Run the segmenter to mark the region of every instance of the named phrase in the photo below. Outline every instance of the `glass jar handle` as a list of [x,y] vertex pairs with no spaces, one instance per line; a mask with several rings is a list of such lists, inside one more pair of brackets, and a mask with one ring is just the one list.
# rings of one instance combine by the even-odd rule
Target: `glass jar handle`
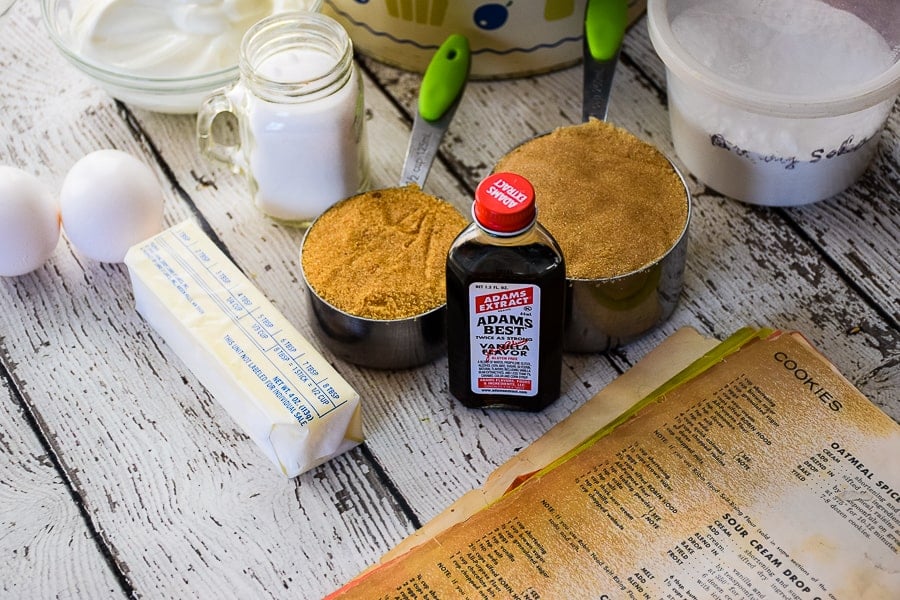
[[229,145],[218,143],[214,138],[212,131],[214,121],[221,114],[227,112],[239,118],[233,104],[224,91],[206,97],[198,110],[196,131],[199,150],[204,157],[227,164],[234,173],[243,173],[240,157],[240,144]]

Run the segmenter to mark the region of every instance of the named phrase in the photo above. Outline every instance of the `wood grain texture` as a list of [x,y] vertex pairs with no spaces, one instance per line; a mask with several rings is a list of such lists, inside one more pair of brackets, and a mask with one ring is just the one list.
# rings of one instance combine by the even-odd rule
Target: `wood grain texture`
[[[4,367],[14,373],[20,392],[32,400],[29,407],[44,425],[44,434],[132,595],[152,597],[276,597],[280,594],[314,598],[339,585],[411,531],[411,523],[366,456],[358,450],[294,480],[283,479],[135,312],[126,270],[122,265],[99,264],[84,258],[63,239],[49,263],[30,275],[0,281],[0,302],[11,308],[0,315]],[[303,299],[295,274],[298,233],[262,220],[245,199],[245,185],[217,190],[196,181],[189,172],[205,173],[194,150],[192,121],[188,116],[163,119],[179,136],[151,138],[141,129],[139,112],[119,106],[66,65],[38,29],[40,22],[32,18],[17,20],[14,38],[31,61],[48,61],[51,65],[22,64],[4,108],[38,106],[45,115],[4,133],[2,162],[26,167],[41,165],[36,173],[54,191],[75,160],[94,149],[113,147],[129,152],[154,167],[166,195],[166,223],[200,215],[209,203],[210,222],[242,269],[258,282],[293,321],[305,322]],[[181,173],[167,163],[177,145],[173,163],[188,167]]]
[[86,522],[52,458],[48,455],[34,431],[22,405],[4,380],[0,388],[0,520],[0,555],[4,557],[5,566],[0,573],[0,598],[124,598],[125,594],[95,539],[93,530]]
[[[246,182],[223,165],[211,163],[197,153],[193,116],[160,115],[117,103],[64,62],[42,31],[37,3],[19,3],[0,22],[0,162],[30,169],[55,192],[74,161],[92,150],[114,146],[150,164],[164,189],[166,224],[196,218],[243,271],[306,337],[314,342],[363,397],[366,444],[291,481],[282,478],[136,312],[126,269],[85,260],[64,238],[47,265],[28,275],[0,280],[0,362],[1,488],[18,507],[49,506],[51,510],[3,512],[1,525],[15,521],[0,546],[11,557],[0,570],[3,597],[133,597],[319,598],[353,576],[463,493],[481,485],[488,474],[573,411],[681,326],[690,325],[705,335],[723,337],[747,323],[801,330],[866,395],[900,421],[900,321],[897,194],[900,151],[900,109],[894,108],[875,163],[856,187],[833,199],[795,210],[752,207],[720,196],[686,174],[695,204],[682,302],[669,322],[636,342],[605,355],[566,355],[561,399],[539,415],[463,409],[447,393],[445,357],[418,369],[394,372],[362,369],[339,361],[314,338],[297,262],[302,231],[267,220],[250,202]],[[529,137],[581,119],[581,68],[575,67],[540,76],[508,81],[471,81],[424,189],[468,212],[472,190],[500,156]],[[398,179],[421,77],[362,58],[373,186],[392,186]],[[664,71],[640,22],[628,32],[610,107],[610,119],[673,156],[666,106]],[[26,574],[37,572],[47,581],[35,583]]]

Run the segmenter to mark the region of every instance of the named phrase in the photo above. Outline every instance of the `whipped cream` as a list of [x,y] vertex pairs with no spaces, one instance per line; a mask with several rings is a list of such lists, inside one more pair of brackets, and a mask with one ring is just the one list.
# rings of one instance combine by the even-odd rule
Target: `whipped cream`
[[71,27],[76,49],[82,57],[136,75],[166,78],[188,77],[228,68],[237,64],[240,45],[245,31],[259,20],[273,13],[297,9],[315,9],[321,3],[311,0],[79,0],[74,5]]

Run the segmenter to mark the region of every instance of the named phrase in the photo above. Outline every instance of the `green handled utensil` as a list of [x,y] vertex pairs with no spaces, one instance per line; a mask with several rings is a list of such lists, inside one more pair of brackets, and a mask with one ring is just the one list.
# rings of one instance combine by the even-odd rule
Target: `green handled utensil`
[[591,116],[605,121],[612,87],[613,78],[627,22],[627,0],[588,0],[585,11],[583,50],[583,111],[582,120],[586,122]]
[[453,34],[446,39],[436,52],[426,70],[421,85],[416,114],[400,180],[401,186],[411,183],[423,186],[443,136],[446,131],[460,101],[468,79],[471,61],[469,45],[466,37],[458,34]]

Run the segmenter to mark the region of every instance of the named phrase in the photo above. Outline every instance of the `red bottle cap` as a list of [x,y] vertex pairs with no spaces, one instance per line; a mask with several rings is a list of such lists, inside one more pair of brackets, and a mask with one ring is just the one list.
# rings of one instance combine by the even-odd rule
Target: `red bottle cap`
[[477,186],[473,208],[473,216],[477,223],[488,231],[501,234],[512,234],[517,233],[531,226],[537,216],[534,198],[534,188],[526,178],[515,173],[499,172],[488,176]]

